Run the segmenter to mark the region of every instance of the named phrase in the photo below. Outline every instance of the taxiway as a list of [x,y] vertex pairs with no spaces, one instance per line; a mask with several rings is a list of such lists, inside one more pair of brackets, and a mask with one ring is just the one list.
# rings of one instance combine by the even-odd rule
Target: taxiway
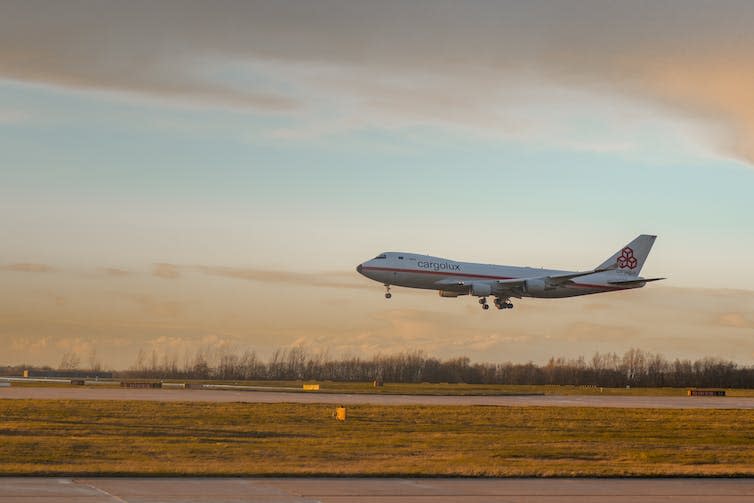
[[434,478],[426,479],[316,478],[55,478],[0,478],[0,503],[16,503],[34,501],[65,503],[145,503],[149,502],[194,503],[252,502],[277,503],[347,503],[352,502],[371,503],[424,502],[443,503],[461,501],[466,503],[487,502],[557,502],[561,503],[632,502],[657,502],[680,501],[687,503],[742,503],[754,500],[754,479],[456,479]]
[[373,394],[354,394],[307,392],[235,391],[174,389],[156,389],[32,387],[18,387],[0,388],[0,399],[52,399],[75,400],[137,400],[175,402],[236,402],[259,403],[316,403],[346,405],[368,404],[373,405],[468,405],[575,407],[654,408],[684,409],[689,408],[720,409],[754,409],[754,397],[614,396],[586,395],[479,396],[446,396]]

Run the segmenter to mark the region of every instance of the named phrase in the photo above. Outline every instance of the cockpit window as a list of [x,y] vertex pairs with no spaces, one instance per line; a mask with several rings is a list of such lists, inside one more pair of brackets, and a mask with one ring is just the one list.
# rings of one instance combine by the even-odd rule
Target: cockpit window
[[374,260],[379,259],[385,259],[387,258],[385,254],[381,254],[374,258]]

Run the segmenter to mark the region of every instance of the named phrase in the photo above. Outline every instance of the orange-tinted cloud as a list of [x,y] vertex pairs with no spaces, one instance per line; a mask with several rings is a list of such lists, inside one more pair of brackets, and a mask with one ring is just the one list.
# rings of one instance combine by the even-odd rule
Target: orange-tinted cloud
[[622,326],[605,323],[595,323],[588,321],[576,321],[568,324],[564,328],[564,335],[568,341],[576,343],[593,343],[599,341],[606,341],[627,340],[640,335],[640,331],[636,328]]
[[0,270],[23,272],[42,273],[49,272],[53,272],[56,270],[50,266],[45,264],[33,263],[16,263],[4,266],[0,266]]
[[157,277],[165,279],[174,279],[180,277],[180,271],[178,266],[172,264],[166,263],[157,263],[153,265],[152,274]]
[[173,319],[178,319],[183,315],[186,308],[186,303],[181,301],[160,299],[155,299],[153,296],[143,293],[137,294],[122,294],[122,297],[129,299],[139,305],[149,317],[160,319],[166,318]]
[[123,269],[118,268],[114,268],[102,268],[102,272],[109,276],[114,277],[126,277],[132,275],[131,271]]
[[720,314],[717,318],[717,324],[728,327],[754,329],[754,320],[750,312],[748,315],[740,312],[727,312]]
[[753,57],[750,45],[747,49],[739,48],[732,53],[694,54],[663,65],[648,65],[645,71],[647,91],[665,103],[681,111],[702,119],[715,121],[723,128],[719,135],[720,146],[729,151],[737,152],[740,156],[750,161],[754,161],[754,69],[747,62]]

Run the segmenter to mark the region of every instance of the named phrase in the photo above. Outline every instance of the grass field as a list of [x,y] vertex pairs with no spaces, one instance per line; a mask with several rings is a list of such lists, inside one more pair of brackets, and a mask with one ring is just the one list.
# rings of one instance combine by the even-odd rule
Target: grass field
[[349,406],[347,422],[333,420],[333,406],[302,404],[241,404],[28,400],[0,400],[0,475],[219,475],[519,476],[754,476],[754,410],[552,408],[548,407],[501,407]]

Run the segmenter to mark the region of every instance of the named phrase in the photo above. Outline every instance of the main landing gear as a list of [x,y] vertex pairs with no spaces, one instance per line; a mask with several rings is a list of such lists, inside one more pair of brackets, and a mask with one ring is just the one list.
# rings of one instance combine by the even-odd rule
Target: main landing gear
[[390,286],[389,284],[385,284],[386,290],[385,297],[386,299],[390,299],[392,296],[392,294],[390,292]]
[[[504,298],[497,298],[497,296],[493,302],[496,308],[500,310],[505,309],[512,309],[513,305],[508,298],[502,299]],[[490,306],[487,302],[487,297],[480,297],[478,301],[484,310],[488,310]]]
[[494,301],[495,307],[500,310],[503,309],[511,309],[515,306],[511,303],[509,299],[496,298]]

